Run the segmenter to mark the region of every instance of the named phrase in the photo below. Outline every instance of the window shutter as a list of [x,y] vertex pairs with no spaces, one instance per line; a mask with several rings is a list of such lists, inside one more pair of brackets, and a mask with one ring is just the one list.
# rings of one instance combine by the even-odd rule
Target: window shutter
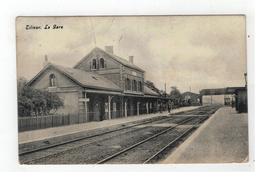
[[92,69],[92,61],[90,61],[90,69]]

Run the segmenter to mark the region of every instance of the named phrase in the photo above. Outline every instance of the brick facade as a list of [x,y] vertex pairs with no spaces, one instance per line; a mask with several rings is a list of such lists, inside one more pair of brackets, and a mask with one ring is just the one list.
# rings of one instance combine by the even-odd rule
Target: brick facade
[[[59,66],[51,65],[43,69],[37,76],[30,81],[30,86],[39,89],[46,89],[52,92],[56,92],[64,102],[64,108],[59,110],[59,113],[78,113],[81,119],[87,119],[87,121],[97,121],[119,117],[143,114],[144,113],[150,113],[158,111],[158,103],[167,102],[159,99],[160,95],[149,88],[144,89],[145,86],[144,71],[139,68],[132,63],[134,61],[129,62],[112,54],[110,54],[98,48],[94,48],[91,52],[80,61],[74,68],[68,69]],[[130,60],[134,60],[132,56]],[[54,80],[50,80],[53,76]],[[150,92],[144,92],[148,90]],[[83,100],[89,100],[86,102]]]

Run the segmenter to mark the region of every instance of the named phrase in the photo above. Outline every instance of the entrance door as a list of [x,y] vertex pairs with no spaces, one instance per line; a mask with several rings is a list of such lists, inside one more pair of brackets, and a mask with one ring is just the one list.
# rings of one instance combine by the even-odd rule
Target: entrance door
[[100,121],[100,105],[99,101],[96,101],[94,105],[94,117],[93,115],[94,121]]
[[101,101],[100,104],[100,121],[105,120],[105,101]]

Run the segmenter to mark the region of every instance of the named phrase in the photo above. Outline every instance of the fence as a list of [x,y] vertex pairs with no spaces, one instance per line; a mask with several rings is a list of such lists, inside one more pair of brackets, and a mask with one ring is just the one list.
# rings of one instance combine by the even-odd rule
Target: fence
[[[95,120],[94,116],[95,117],[100,117],[99,120],[103,120],[108,119],[108,114],[106,111],[104,115],[103,114],[102,116],[100,112],[88,112],[87,115],[88,119],[87,121],[86,116],[83,112],[83,114],[75,113],[77,114],[67,114],[51,115],[43,116],[23,117],[19,117],[18,120],[18,128],[19,132],[31,130],[41,129],[53,127],[83,123]],[[124,111],[120,111],[119,110],[115,111],[111,111],[111,117],[112,119],[124,117],[125,116]],[[132,116],[137,115],[137,110],[135,109],[131,109],[127,111],[127,116]],[[146,114],[147,114],[147,110],[143,108],[139,108],[139,115]],[[153,113],[158,112],[154,109],[150,109],[148,113]]]
[[59,115],[51,115],[43,116],[25,117],[19,117],[18,120],[18,128],[19,132],[23,131],[40,129],[59,126],[75,124],[82,123],[86,122],[86,121],[83,116],[81,116],[78,114],[63,114]]
[[[100,117],[99,120],[103,120],[108,119],[108,115],[107,111],[101,118],[101,113],[99,112],[88,112],[87,114],[88,120],[86,119],[86,115],[85,113],[79,114],[80,113],[74,114],[63,114],[55,115],[39,116],[23,117],[19,117],[18,120],[18,128],[19,132],[31,130],[42,129],[46,128],[62,126],[67,125],[78,124],[96,120],[95,119],[94,116]],[[118,118],[122,117],[120,111],[115,111],[111,112],[111,118]]]

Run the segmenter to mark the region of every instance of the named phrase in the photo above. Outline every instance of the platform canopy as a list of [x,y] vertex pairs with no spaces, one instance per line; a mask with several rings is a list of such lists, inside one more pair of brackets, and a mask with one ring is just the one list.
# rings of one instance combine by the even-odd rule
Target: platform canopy
[[205,89],[201,90],[200,93],[202,95],[220,95],[231,94],[235,94],[236,92],[236,90],[244,88],[245,87],[227,87],[225,88],[221,88]]

